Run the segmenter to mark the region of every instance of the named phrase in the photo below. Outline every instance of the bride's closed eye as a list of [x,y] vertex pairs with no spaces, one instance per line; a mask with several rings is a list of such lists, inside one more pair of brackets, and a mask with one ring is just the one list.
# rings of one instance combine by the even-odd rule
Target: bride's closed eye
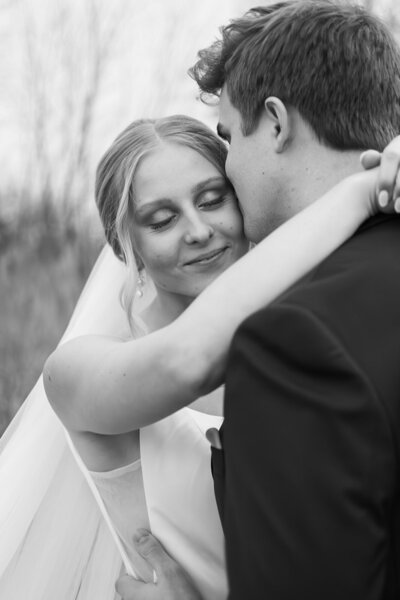
[[149,218],[148,223],[149,228],[154,231],[165,228],[169,225],[175,220],[177,216],[176,212],[172,211],[168,209],[163,209],[157,211]]
[[229,188],[224,187],[223,189],[212,190],[208,190],[203,193],[198,203],[198,207],[201,209],[209,209],[218,208],[226,202],[233,199],[233,194]]
[[227,195],[226,194],[224,195],[215,197],[212,199],[199,203],[199,208],[212,208],[217,207],[224,203],[227,199]]
[[154,223],[150,223],[149,227],[153,230],[157,230],[162,229],[170,225],[176,216],[177,215],[171,215],[171,216],[162,220],[153,222]]
[[[200,210],[212,210],[217,209],[233,198],[232,194],[227,191],[226,192],[217,194],[208,192],[204,195],[201,201],[197,205]],[[151,222],[149,224],[150,229],[154,231],[161,230],[168,227],[170,225],[177,219],[177,214],[171,214],[159,220],[154,220]]]

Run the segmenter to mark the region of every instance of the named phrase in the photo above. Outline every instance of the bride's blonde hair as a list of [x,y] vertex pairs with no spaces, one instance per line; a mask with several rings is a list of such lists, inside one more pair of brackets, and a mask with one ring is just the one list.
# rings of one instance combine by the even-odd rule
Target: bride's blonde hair
[[149,154],[164,142],[185,146],[199,153],[215,167],[225,177],[225,163],[227,150],[223,142],[202,122],[184,115],[175,115],[159,119],[143,119],[132,122],[115,140],[100,160],[96,173],[95,198],[107,240],[117,257],[127,264],[127,277],[121,293],[121,301],[132,331],[135,327],[133,317],[133,305],[136,289],[137,273],[145,267],[134,248],[131,224],[133,217],[133,208],[135,200],[133,190],[134,177],[143,157]]

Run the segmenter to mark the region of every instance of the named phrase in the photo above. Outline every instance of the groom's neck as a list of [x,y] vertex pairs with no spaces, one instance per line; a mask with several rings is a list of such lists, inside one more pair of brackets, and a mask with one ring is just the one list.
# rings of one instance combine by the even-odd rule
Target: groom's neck
[[304,208],[316,200],[346,177],[361,170],[359,150],[337,150],[320,141],[315,131],[296,109],[291,108],[289,112],[290,133],[287,144],[277,159],[276,165],[280,168],[279,172],[285,175],[281,179],[284,194],[295,212]]
[[290,185],[288,187],[288,193],[292,195],[293,204],[300,210],[315,201],[342,180],[350,175],[362,170],[360,162],[360,151],[338,151],[319,144],[308,149],[308,152],[302,152],[295,158],[297,165],[295,170],[292,175]]

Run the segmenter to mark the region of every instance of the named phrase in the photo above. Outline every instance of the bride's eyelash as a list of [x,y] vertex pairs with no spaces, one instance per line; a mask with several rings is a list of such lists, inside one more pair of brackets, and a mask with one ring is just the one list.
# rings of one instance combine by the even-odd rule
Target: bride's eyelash
[[[227,192],[216,197],[211,200],[205,201],[201,201],[198,206],[201,208],[212,208],[220,205],[225,202],[229,195]],[[175,216],[171,216],[161,221],[149,224],[150,230],[156,231],[168,226],[173,220]]]
[[157,230],[161,229],[169,224],[173,219],[172,215],[171,217],[162,221],[150,224],[150,228],[153,230]]
[[227,194],[223,194],[225,195],[217,196],[219,197],[213,199],[213,200],[202,202],[198,205],[201,207],[209,207],[215,206],[221,204],[226,200],[227,196]]

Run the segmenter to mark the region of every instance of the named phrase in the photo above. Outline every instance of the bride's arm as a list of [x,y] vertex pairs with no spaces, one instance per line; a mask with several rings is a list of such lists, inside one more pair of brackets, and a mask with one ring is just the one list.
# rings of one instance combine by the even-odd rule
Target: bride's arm
[[122,433],[142,427],[163,418],[219,385],[223,378],[228,348],[236,328],[251,313],[271,302],[324,259],[353,234],[363,221],[377,212],[375,200],[376,172],[370,171],[349,177],[276,230],[211,284],[174,323],[141,339],[126,342],[103,336],[86,336],[75,339],[59,347],[46,363],[44,377],[46,391],[54,408],[68,429],[108,434]]

